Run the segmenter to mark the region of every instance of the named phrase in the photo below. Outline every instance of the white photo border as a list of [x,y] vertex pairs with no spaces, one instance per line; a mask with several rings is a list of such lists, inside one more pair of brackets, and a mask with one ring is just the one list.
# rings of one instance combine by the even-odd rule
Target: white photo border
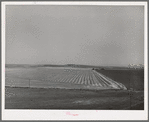
[[[15,2],[1,2],[1,9],[2,13],[1,16],[2,19],[1,24],[2,46],[1,50],[2,60],[2,70],[1,68],[2,76],[2,80],[1,78],[2,84],[2,89],[1,93],[2,97],[2,120],[148,120],[148,35],[148,9],[147,2],[73,2],[64,2],[60,1],[52,2],[54,1],[46,2],[39,2],[41,1],[33,2],[24,2],[26,1],[18,2],[13,1]],[[144,103],[144,110],[132,110],[134,111],[126,110],[35,110],[27,109],[29,110],[17,109],[5,109],[5,58],[5,9],[6,5],[94,5],[119,6],[144,6],[144,72],[144,96],[145,94]],[[67,111],[73,114],[77,114],[79,116],[66,115]]]

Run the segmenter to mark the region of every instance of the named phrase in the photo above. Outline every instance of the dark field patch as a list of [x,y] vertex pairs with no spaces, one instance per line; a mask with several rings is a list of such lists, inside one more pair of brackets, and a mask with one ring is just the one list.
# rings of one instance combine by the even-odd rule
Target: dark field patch
[[[6,87],[5,97],[6,95],[5,104],[5,108],[8,109],[85,109],[104,110],[108,110],[112,109],[113,110],[130,109],[130,99],[129,92],[125,90],[84,90],[64,89],[58,89],[52,88],[48,89],[38,88],[18,88]],[[139,109],[145,108],[139,103],[144,103],[144,93],[140,91],[141,92],[133,92],[133,96],[131,100],[131,104],[133,105],[140,104],[140,107],[136,109]]]
[[98,71],[100,73],[101,73],[106,76],[114,80],[123,84],[129,89],[130,87],[132,88],[133,86],[134,90],[144,90],[144,70],[95,70]]

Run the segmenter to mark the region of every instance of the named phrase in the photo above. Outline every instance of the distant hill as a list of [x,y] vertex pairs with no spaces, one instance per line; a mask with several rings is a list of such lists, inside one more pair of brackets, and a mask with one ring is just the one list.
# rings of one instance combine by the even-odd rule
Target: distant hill
[[101,69],[112,69],[110,70],[117,69],[122,70],[126,69],[130,69],[128,67],[124,67],[112,66],[99,66],[89,65],[75,64],[67,64],[63,65],[49,64],[34,64],[36,65],[30,64],[6,64],[5,67],[8,68],[18,68],[18,67],[22,68],[35,67],[64,67],[79,68],[86,68]]

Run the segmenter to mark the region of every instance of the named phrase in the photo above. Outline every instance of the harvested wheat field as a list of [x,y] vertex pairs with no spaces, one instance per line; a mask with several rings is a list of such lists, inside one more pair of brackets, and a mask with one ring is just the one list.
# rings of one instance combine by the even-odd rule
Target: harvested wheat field
[[40,67],[36,68],[18,68],[6,69],[6,86],[19,87],[25,87],[44,88],[57,88],[76,89],[121,89],[126,90],[127,88],[121,83],[115,81],[109,78],[102,74],[88,68],[53,68]]

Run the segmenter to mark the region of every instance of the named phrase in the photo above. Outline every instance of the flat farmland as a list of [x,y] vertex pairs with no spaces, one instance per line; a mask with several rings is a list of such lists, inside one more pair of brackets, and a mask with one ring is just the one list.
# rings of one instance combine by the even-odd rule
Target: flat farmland
[[[131,91],[131,99],[130,97],[130,93],[127,89],[127,85],[128,81],[125,80],[127,83],[113,79],[109,74],[105,75],[106,69],[103,73],[92,70],[89,68],[75,68],[53,67],[55,68],[49,67],[36,67],[32,68],[6,68],[5,78],[5,108],[8,109],[83,109],[106,110],[124,110],[122,109],[129,110],[129,109],[136,110],[144,110],[144,91]],[[128,77],[127,74],[124,76]],[[108,72],[110,75],[109,71]],[[116,78],[116,73],[115,76]]]
[[26,87],[45,88],[58,88],[77,89],[122,89],[126,90],[127,89],[123,84],[116,82],[113,80],[107,77],[102,75],[102,74],[97,72],[90,69],[84,68],[86,69],[80,68],[53,68],[40,67],[36,68],[14,68],[6,69],[6,79],[5,84],[6,86],[17,87]]

